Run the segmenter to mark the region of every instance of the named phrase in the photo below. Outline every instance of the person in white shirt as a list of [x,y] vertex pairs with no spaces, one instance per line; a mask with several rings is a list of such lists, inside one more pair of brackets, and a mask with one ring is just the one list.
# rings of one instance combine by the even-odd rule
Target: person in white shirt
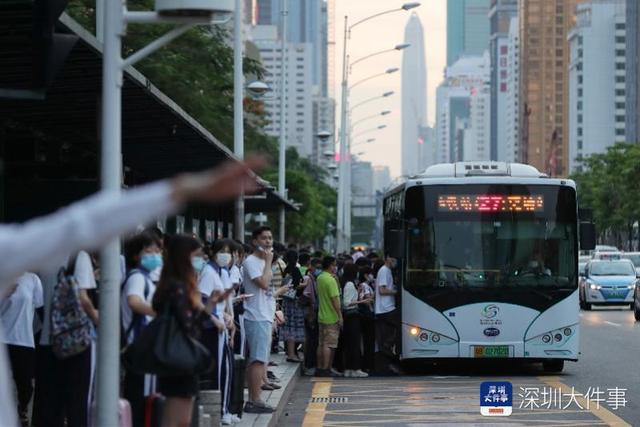
[[28,408],[33,392],[32,382],[35,374],[35,347],[33,325],[35,310],[43,305],[43,290],[41,282],[37,275],[27,272],[20,276],[0,300],[0,323],[7,332],[1,342],[7,345],[18,401],[18,412],[22,425],[29,425]]
[[[0,295],[6,295],[18,276],[29,270],[49,271],[64,263],[69,255],[80,250],[96,250],[121,234],[135,229],[138,224],[148,222],[159,216],[172,215],[189,202],[220,203],[235,197],[243,191],[250,193],[260,188],[252,169],[264,167],[264,160],[254,159],[246,163],[230,162],[216,168],[199,173],[185,174],[173,179],[146,185],[123,192],[102,192],[52,214],[20,224],[10,224],[0,225]],[[8,381],[0,381],[0,418],[5,425],[18,425],[13,394]],[[0,346],[0,378],[10,378],[10,373],[4,346]],[[0,329],[0,342],[4,333]]]
[[397,267],[397,260],[387,254],[384,265],[379,270],[376,277],[375,296],[375,311],[376,339],[378,351],[378,356],[379,366],[375,367],[380,371],[389,371],[396,372],[397,368],[394,364],[396,357],[395,348],[397,344],[397,336],[398,326],[397,313],[395,299],[397,292],[394,282],[392,271]]
[[249,350],[247,372],[247,378],[249,393],[249,398],[245,406],[245,412],[252,413],[271,413],[275,410],[261,400],[261,387],[269,359],[273,317],[274,319],[274,298],[271,285],[273,275],[271,266],[273,259],[273,236],[270,228],[265,226],[254,230],[252,234],[252,242],[256,249],[253,253],[246,258],[243,264],[243,283],[246,293],[254,296],[244,300],[245,318],[245,329]]
[[344,374],[345,377],[366,377],[369,375],[361,370],[362,364],[362,358],[361,347],[362,335],[361,316],[359,310],[359,305],[367,303],[364,301],[360,301],[356,285],[356,281],[358,273],[358,267],[354,264],[346,264],[344,268],[341,280],[343,284],[343,300],[342,304],[344,315],[343,342],[348,344],[344,346],[345,369]]

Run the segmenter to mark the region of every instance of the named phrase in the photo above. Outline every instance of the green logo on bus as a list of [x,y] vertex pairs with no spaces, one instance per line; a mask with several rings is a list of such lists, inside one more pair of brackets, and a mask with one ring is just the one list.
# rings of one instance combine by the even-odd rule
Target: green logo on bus
[[482,311],[482,316],[488,319],[491,319],[497,316],[499,312],[499,307],[494,304],[490,304],[490,305],[485,306]]

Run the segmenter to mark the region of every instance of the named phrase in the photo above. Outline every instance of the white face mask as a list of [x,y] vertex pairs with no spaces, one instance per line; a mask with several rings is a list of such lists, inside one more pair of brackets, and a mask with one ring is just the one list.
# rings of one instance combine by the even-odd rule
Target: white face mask
[[216,264],[220,267],[226,267],[230,264],[232,257],[233,256],[229,253],[218,253],[215,258]]

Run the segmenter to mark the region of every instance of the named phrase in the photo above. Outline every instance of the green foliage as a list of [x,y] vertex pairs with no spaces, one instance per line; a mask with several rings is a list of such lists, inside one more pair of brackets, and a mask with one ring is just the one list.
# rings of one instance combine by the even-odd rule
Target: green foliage
[[[233,53],[229,31],[220,26],[203,27],[199,25],[134,66],[152,82],[213,134],[216,138],[229,147],[233,145]],[[327,233],[328,224],[335,222],[336,191],[323,182],[327,173],[306,159],[300,158],[295,149],[291,148],[287,151],[287,164],[286,179],[289,198],[301,204],[300,212],[287,213],[287,240],[292,242],[307,243],[323,238]],[[247,98],[244,103],[245,115],[245,153],[261,153],[271,159],[271,166],[262,176],[273,184],[277,184],[278,141],[263,132],[266,121],[262,103]],[[123,43],[123,56],[128,56],[168,31],[172,25],[129,25]],[[95,0],[70,0],[66,12],[91,32],[95,32]],[[244,73],[261,77],[264,71],[258,62],[244,57]],[[153,10],[153,0],[127,0],[128,10]],[[270,216],[270,224],[277,225],[277,213]]]
[[[310,243],[323,238],[328,232],[328,224],[335,224],[335,207],[337,203],[337,196],[336,191],[322,181],[328,176],[326,171],[313,164],[307,159],[300,157],[294,148],[288,148],[286,155],[286,181],[289,199],[301,204],[299,212],[286,212],[286,223],[287,241],[301,244]],[[272,183],[277,183],[277,169],[272,169],[263,176]],[[270,216],[270,222],[277,231],[278,225],[278,216],[275,214]]]
[[622,245],[622,235],[627,237],[629,250],[632,244],[633,236],[633,226],[640,218],[640,198],[636,197],[640,175],[640,145],[620,143],[606,149],[606,153],[597,153],[581,160],[581,170],[571,175],[577,184],[579,202],[581,207],[587,207],[593,209],[594,219],[601,237],[612,236],[616,240],[615,244]]

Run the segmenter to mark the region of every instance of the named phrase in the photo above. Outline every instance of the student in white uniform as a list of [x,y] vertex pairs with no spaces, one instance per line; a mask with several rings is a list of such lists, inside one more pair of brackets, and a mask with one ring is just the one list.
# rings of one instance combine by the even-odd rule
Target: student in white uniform
[[7,345],[18,401],[18,412],[21,424],[25,427],[29,425],[28,407],[33,393],[32,383],[35,372],[35,347],[33,325],[35,310],[43,305],[43,291],[41,282],[38,276],[32,273],[23,273],[0,300],[0,323],[7,333],[1,341]]
[[[151,272],[162,267],[163,259],[155,237],[150,232],[143,232],[130,238],[125,244],[125,256],[127,267],[127,272],[121,293],[121,308],[122,326],[126,343],[132,343],[155,315],[152,306],[152,301],[156,286],[151,277]],[[131,406],[134,427],[144,426],[144,407],[145,397],[155,393],[155,378],[151,375],[140,375],[126,370],[124,379],[123,390],[124,397],[128,400]]]
[[[110,193],[100,193],[50,215],[19,225],[0,225],[0,296],[7,295],[10,287],[21,274],[28,270],[49,269],[64,262],[70,254],[81,249],[92,250],[97,249],[119,235],[133,229],[140,223],[148,222],[157,217],[174,214],[188,202],[220,203],[235,197],[243,191],[251,193],[259,187],[251,168],[261,168],[265,163],[261,160],[254,160],[247,163],[226,164],[215,169],[195,174],[185,174],[173,179],[143,186],[120,194]],[[12,426],[17,424],[14,399],[8,381],[0,381],[0,419],[5,423]],[[9,378],[8,362],[4,346],[0,346],[0,378]],[[0,329],[0,341],[4,334]]]

